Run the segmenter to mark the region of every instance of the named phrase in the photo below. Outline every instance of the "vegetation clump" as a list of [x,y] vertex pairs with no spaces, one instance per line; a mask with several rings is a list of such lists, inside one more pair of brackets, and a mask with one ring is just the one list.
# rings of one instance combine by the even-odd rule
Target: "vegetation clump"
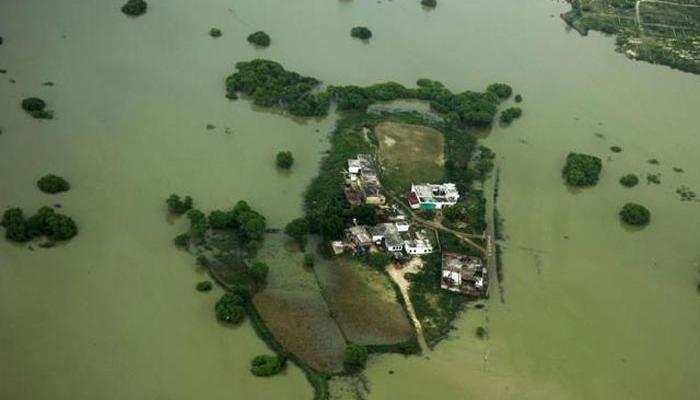
[[255,262],[250,268],[249,272],[253,280],[257,285],[261,286],[265,284],[269,271],[269,267],[266,263],[262,262]]
[[421,4],[426,7],[433,8],[435,8],[437,5],[437,0],[421,0]]
[[511,96],[513,91],[511,86],[507,84],[501,83],[493,83],[487,87],[487,92],[491,93],[495,95],[501,99],[507,99]]
[[139,16],[146,13],[148,5],[146,1],[142,0],[128,0],[126,4],[123,5],[121,9],[123,13],[129,16]]
[[658,173],[654,174],[650,173],[648,174],[647,175],[647,182],[648,184],[652,183],[655,184],[659,184],[661,183],[660,174]]
[[633,187],[637,185],[639,181],[638,175],[634,174],[629,174],[622,176],[620,179],[620,183],[624,186],[629,187]]
[[600,173],[602,169],[602,162],[600,158],[594,156],[573,152],[568,154],[565,165],[562,172],[565,179],[568,185],[579,187],[595,185],[598,182]]
[[246,302],[245,298],[239,294],[230,292],[226,292],[217,302],[215,306],[215,312],[217,320],[223,323],[235,325],[239,324],[243,321],[245,314],[245,310],[244,306]]
[[218,28],[211,28],[209,31],[209,35],[214,38],[217,38],[222,36],[222,31]]
[[284,358],[280,356],[270,355],[257,355],[251,362],[251,373],[256,376],[261,377],[266,377],[275,375],[279,373],[283,368],[286,362]]
[[523,98],[521,95],[522,94],[516,94],[514,98],[514,100],[517,104],[518,103],[522,102]]
[[42,192],[50,194],[54,194],[67,191],[70,189],[70,185],[68,181],[61,177],[53,174],[49,174],[44,176],[37,181],[37,186]]
[[55,212],[53,208],[45,206],[39,209],[36,214],[28,218],[24,218],[23,211],[19,208],[10,208],[4,212],[0,225],[4,227],[6,231],[5,233],[8,240],[23,243],[38,237],[45,236],[53,241],[69,240],[78,234],[77,225],[71,217]]
[[289,151],[280,151],[276,156],[276,164],[278,168],[285,169],[290,169],[294,163],[294,159],[292,153]]
[[623,150],[622,149],[620,146],[611,146],[610,149],[612,152],[619,153]]
[[347,368],[353,371],[360,370],[364,368],[366,364],[368,357],[368,351],[366,347],[362,345],[354,343],[351,343],[346,346],[345,353],[344,361]]
[[305,253],[303,263],[305,267],[310,268],[314,267],[315,263],[315,257],[313,253]]
[[503,111],[500,116],[500,120],[502,123],[509,124],[514,120],[518,118],[522,115],[522,109],[518,107],[512,107]]
[[29,97],[31,98],[26,98],[22,101],[21,106],[23,110],[33,117],[37,119],[53,119],[53,112],[46,109],[46,102],[40,98],[34,97]]
[[371,38],[372,37],[372,33],[368,28],[361,26],[356,26],[351,29],[351,35],[352,37],[361,39],[366,40]]
[[488,333],[486,328],[482,326],[478,326],[480,327],[477,327],[475,333],[477,338],[481,339],[482,340],[486,339],[488,337]]
[[211,281],[205,280],[207,281],[201,281],[196,284],[196,290],[200,292],[207,292],[211,290],[213,286]]
[[328,96],[324,93],[315,94],[311,92],[321,83],[317,79],[299,75],[298,73],[285,70],[280,64],[269,60],[257,59],[247,62],[240,62],[236,64],[237,71],[226,79],[227,98],[237,100],[239,92],[250,96],[256,105],[264,107],[274,107],[287,110],[293,115],[306,117],[327,115],[330,104]]
[[257,31],[252,33],[247,37],[247,41],[257,46],[266,47],[270,45],[271,39],[269,35],[263,31]]
[[193,200],[191,196],[186,196],[182,199],[176,194],[171,194],[166,201],[169,211],[173,214],[177,215],[181,215],[187,212],[192,209],[193,205]]
[[643,226],[648,224],[650,220],[651,216],[650,212],[647,208],[642,205],[635,203],[630,202],[624,205],[619,214],[622,221],[630,225],[637,226]]
[[309,227],[308,220],[302,217],[293,220],[286,225],[284,230],[286,234],[292,238],[300,247],[303,250],[306,244],[306,236],[309,232]]
[[676,192],[679,196],[681,201],[692,201],[696,200],[697,196],[697,195],[690,187],[683,185],[676,189]]
[[178,247],[184,248],[188,247],[190,242],[191,236],[189,233],[182,233],[184,234],[177,235],[174,239],[174,244]]

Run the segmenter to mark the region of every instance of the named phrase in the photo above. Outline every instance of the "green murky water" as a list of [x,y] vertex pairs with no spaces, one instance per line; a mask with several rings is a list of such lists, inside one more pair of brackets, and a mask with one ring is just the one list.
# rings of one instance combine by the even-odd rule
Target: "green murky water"
[[[216,324],[211,311],[217,294],[200,295],[192,287],[203,276],[188,255],[174,250],[169,240],[184,228],[183,220],[170,224],[165,217],[163,201],[170,192],[191,193],[203,210],[227,206],[244,197],[278,226],[300,214],[301,195],[325,149],[332,118],[303,124],[223,98],[223,79],[237,61],[263,56],[329,83],[362,84],[391,79],[409,85],[422,76],[437,79],[456,90],[485,87],[491,81],[508,81],[524,96],[524,116],[508,128],[496,127],[486,142],[498,152],[501,171],[500,210],[507,223],[505,304],[492,297],[485,310],[468,310],[452,337],[425,358],[373,357],[368,372],[372,399],[475,398],[519,399],[696,398],[700,388],[696,375],[700,369],[700,297],[695,288],[700,275],[700,203],[679,202],[674,192],[682,183],[700,191],[699,135],[700,82],[699,77],[629,60],[612,52],[612,39],[593,34],[586,39],[567,31],[557,15],[568,7],[563,2],[502,0],[442,0],[434,11],[426,11],[413,1],[164,1],[152,0],[147,15],[133,21],[119,14],[120,1],[70,1],[6,0],[0,3],[0,67],[8,70],[0,82],[0,207],[23,205],[28,210],[57,202],[80,223],[81,234],[65,247],[32,251],[0,241],[0,398],[67,399],[311,398],[311,389],[295,367],[281,377],[260,381],[247,372],[249,359],[265,349],[248,325],[229,330]],[[599,186],[573,194],[564,187],[558,174],[564,155],[572,149],[609,157]],[[653,212],[653,223],[641,232],[628,231],[617,222],[617,208],[630,199],[646,204]],[[32,94],[46,98],[58,119],[44,122],[29,119],[19,108],[19,100]],[[75,189],[51,198],[34,189],[33,182],[48,171],[67,176]],[[662,184],[623,189],[616,180],[626,172],[662,172]],[[299,163],[290,176],[278,174],[271,159],[281,149],[293,150]],[[272,47],[259,51],[247,45],[245,35],[262,28],[274,38]],[[349,38],[349,28],[361,24],[375,33],[370,45]],[[483,343],[472,336],[477,325],[488,326],[491,338]],[[225,35],[216,41],[206,35],[211,26],[220,26]],[[607,150],[611,144],[624,147],[619,155]],[[645,163],[652,157],[662,162],[658,167]]]

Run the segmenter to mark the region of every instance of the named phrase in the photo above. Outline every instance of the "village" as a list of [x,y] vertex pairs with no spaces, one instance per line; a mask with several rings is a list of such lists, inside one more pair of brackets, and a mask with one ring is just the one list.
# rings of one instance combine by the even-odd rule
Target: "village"
[[[439,243],[432,229],[411,216],[398,205],[388,201],[379,179],[377,166],[370,154],[358,154],[356,158],[348,160],[343,192],[347,201],[353,208],[364,204],[377,207],[383,221],[372,226],[362,225],[355,218],[352,225],[346,228],[343,239],[331,242],[330,247],[334,255],[349,254],[359,256],[374,252],[388,253],[394,262],[393,268],[401,269],[415,258],[432,253],[439,247]],[[481,258],[468,255],[444,251],[442,257],[441,289],[461,293],[474,298],[486,297],[488,293],[488,274],[485,264]],[[455,183],[425,183],[411,185],[410,191],[406,195],[406,202],[411,210],[432,212],[456,205],[461,197]]]

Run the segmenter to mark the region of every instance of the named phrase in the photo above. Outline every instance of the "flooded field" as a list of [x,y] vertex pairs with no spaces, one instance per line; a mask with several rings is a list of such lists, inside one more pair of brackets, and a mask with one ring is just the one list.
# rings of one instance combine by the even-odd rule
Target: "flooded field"
[[[318,121],[298,121],[224,99],[224,80],[235,62],[263,56],[330,84],[369,84],[390,79],[411,87],[419,77],[438,79],[454,90],[481,89],[493,81],[507,82],[524,97],[524,115],[509,127],[495,126],[484,142],[496,151],[501,175],[499,209],[506,222],[504,302],[494,295],[483,310],[468,309],[451,337],[425,357],[372,356],[366,374],[371,400],[481,398],[516,399],[694,399],[700,391],[700,322],[698,285],[700,265],[700,202],[681,202],[675,192],[681,184],[700,191],[699,135],[700,80],[696,76],[645,63],[632,62],[610,51],[613,39],[592,32],[587,39],[568,31],[557,15],[569,9],[568,4],[535,0],[442,0],[431,12],[412,1],[320,1],[149,1],[149,13],[135,20],[124,17],[113,0],[71,1],[7,0],[0,2],[0,70],[0,151],[0,207],[21,206],[30,209],[57,202],[77,221],[81,233],[64,247],[32,250],[0,240],[0,398],[59,399],[92,398],[209,399],[250,398],[310,399],[313,392],[298,368],[263,381],[248,372],[250,358],[267,350],[248,325],[230,329],[218,325],[212,311],[219,293],[199,294],[193,285],[204,277],[188,254],[175,250],[171,238],[184,230],[185,221],[167,222],[164,200],[172,192],[191,194],[202,209],[222,208],[244,198],[277,228],[301,214],[301,197],[324,152],[334,116]],[[605,160],[600,183],[592,188],[573,192],[565,188],[559,171],[569,150],[595,154]],[[616,212],[627,201],[641,202],[652,210],[652,223],[641,231],[621,226]],[[33,121],[18,106],[28,96],[43,96],[57,115],[53,121]],[[68,178],[72,191],[51,197],[36,190],[34,182],[49,171]],[[661,184],[624,188],[617,179],[628,173],[661,173]],[[297,161],[289,175],[277,172],[273,156],[280,150],[292,150]],[[261,51],[247,44],[244,37],[261,28],[272,36],[272,46]],[[354,25],[370,26],[374,35],[369,44],[349,38]],[[489,339],[482,342],[473,335],[477,326],[488,327]],[[215,25],[224,32],[216,41],[206,34]],[[624,148],[620,154],[608,150],[613,144]]]

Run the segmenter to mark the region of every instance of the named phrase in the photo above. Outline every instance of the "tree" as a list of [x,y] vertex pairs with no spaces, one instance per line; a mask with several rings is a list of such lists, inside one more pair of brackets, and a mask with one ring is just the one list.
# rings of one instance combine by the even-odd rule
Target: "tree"
[[44,176],[37,181],[37,185],[40,190],[45,193],[52,194],[68,191],[70,189],[70,185],[67,180],[59,176],[50,174]]
[[267,264],[263,262],[255,262],[250,268],[249,272],[251,277],[256,284],[260,285],[264,285],[266,281],[267,276],[269,272],[269,268]]
[[236,293],[228,292],[221,297],[217,302],[215,306],[215,311],[217,319],[221,322],[229,324],[238,324],[243,321],[245,313],[244,305],[246,301],[244,297]]
[[170,212],[177,215],[181,215],[189,211],[193,206],[193,201],[190,196],[186,196],[182,200],[177,194],[171,194],[166,201],[166,203]]
[[635,203],[625,203],[619,214],[621,219],[626,223],[630,225],[637,226],[642,226],[646,225],[650,222],[651,214],[649,210],[642,205]]
[[639,181],[638,175],[634,174],[629,174],[622,176],[620,179],[620,183],[624,186],[629,187],[633,187],[637,185]]
[[278,168],[286,169],[290,169],[294,163],[294,159],[292,153],[289,151],[282,151],[277,154],[276,159],[276,164]]
[[53,240],[67,240],[77,235],[78,231],[77,227],[73,219],[65,215],[56,213],[52,213],[46,217],[46,224],[48,227],[48,237]]
[[211,281],[206,280],[208,281],[201,281],[196,284],[196,290],[202,292],[207,292],[211,290],[213,286]]
[[424,219],[428,220],[432,220],[435,218],[436,214],[436,212],[432,209],[424,209],[426,210],[422,210],[422,215]]
[[514,100],[517,104],[518,103],[522,102],[523,98],[520,94],[516,94]]
[[487,329],[481,326],[480,326],[476,328],[476,334],[477,338],[482,339],[482,340],[487,338],[488,337],[488,333]]
[[233,220],[234,216],[233,213],[219,210],[215,210],[209,213],[208,220],[209,226],[213,229],[225,229],[229,228],[233,226]]
[[123,13],[129,16],[135,17],[144,14],[147,10],[148,5],[147,5],[146,1],[142,0],[128,0],[126,4],[123,5],[121,9]]
[[311,268],[314,267],[315,263],[315,257],[313,253],[305,253],[303,262],[304,266]]
[[503,111],[500,116],[500,121],[507,124],[511,123],[514,120],[518,118],[522,115],[522,109],[518,107],[512,107]]
[[505,99],[509,98],[512,94],[512,89],[510,85],[502,83],[494,83],[489,85],[486,91],[495,95],[501,99]]
[[263,31],[257,31],[250,34],[247,38],[248,42],[258,46],[265,47],[269,46],[271,42],[271,39],[269,35]]
[[358,370],[363,369],[366,364],[368,357],[368,351],[366,347],[362,345],[354,343],[351,343],[346,346],[344,359],[346,366],[353,370]]
[[366,40],[372,37],[372,33],[368,28],[361,26],[356,26],[351,29],[351,36],[357,38],[361,39]]
[[572,186],[589,186],[594,185],[598,182],[600,173],[602,169],[602,162],[600,158],[594,156],[572,152],[567,155],[566,163],[562,171],[562,173],[567,183]]
[[306,243],[306,236],[309,232],[309,227],[308,220],[302,216],[301,218],[297,218],[288,223],[285,227],[285,233],[293,239],[303,249]]
[[53,119],[53,112],[46,110],[46,102],[40,98],[34,97],[30,97],[24,99],[21,104],[22,109],[33,117],[37,119]]
[[388,254],[384,253],[376,252],[366,254],[365,261],[369,266],[379,269],[382,269],[391,262],[391,258]]
[[185,248],[189,246],[190,238],[191,238],[189,233],[184,233],[179,235],[174,238],[174,242],[176,246]]
[[343,233],[345,229],[345,225],[343,221],[338,215],[330,214],[324,214],[320,216],[318,221],[319,225],[319,230],[324,239],[329,240],[336,240],[342,237]]
[[286,360],[282,357],[278,356],[266,355],[257,355],[251,362],[251,373],[256,376],[261,377],[266,377],[275,375],[280,372],[283,368]]
[[435,8],[437,4],[437,1],[435,0],[421,0],[421,4],[426,7],[433,8]]
[[357,219],[358,223],[364,225],[376,225],[377,221],[376,211],[376,207],[372,205],[366,204],[362,204],[352,209],[352,217]]
[[220,29],[216,28],[211,28],[209,32],[209,35],[214,38],[217,38],[222,36],[222,32]]
[[456,222],[460,220],[464,217],[464,210],[461,206],[455,205],[455,206],[444,208],[442,211],[444,218],[450,222]]

